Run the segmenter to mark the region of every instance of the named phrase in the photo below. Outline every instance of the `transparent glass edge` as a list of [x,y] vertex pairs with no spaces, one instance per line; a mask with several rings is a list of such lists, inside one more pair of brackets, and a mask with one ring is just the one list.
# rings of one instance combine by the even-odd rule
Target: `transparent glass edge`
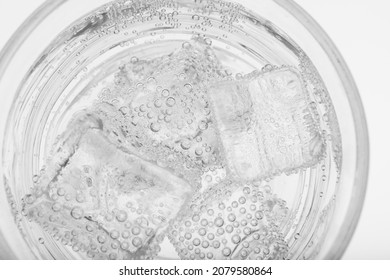
[[[0,51],[0,84],[7,68],[18,51],[20,47],[30,35],[33,30],[51,13],[68,0],[46,0],[22,23],[12,35],[5,45]],[[1,257],[3,259],[17,259],[18,257],[12,250],[9,246],[6,241],[6,237],[0,229],[0,247],[2,252]],[[1,155],[1,163],[3,160],[4,150],[0,149]],[[5,121],[7,127],[9,122]]]
[[59,7],[59,6],[68,1],[69,0],[47,0],[36,9],[17,29],[10,38],[0,52],[0,82],[6,68],[11,60],[18,50],[20,45],[29,37],[31,31],[35,29],[50,13]]
[[340,259],[346,250],[352,238],[359,221],[360,216],[363,208],[368,179],[369,163],[369,143],[367,122],[359,92],[351,73],[342,56],[335,45],[327,34],[317,22],[301,7],[295,2],[291,0],[273,0],[280,6],[285,9],[297,19],[302,24],[303,24],[313,37],[321,46],[334,66],[343,83],[349,103],[350,103],[355,125],[356,135],[360,135],[357,139],[357,159],[355,171],[354,187],[353,188],[354,192],[350,200],[353,201],[350,205],[347,212],[345,221],[350,221],[340,229],[338,235],[335,239],[332,249],[326,254],[325,259]]

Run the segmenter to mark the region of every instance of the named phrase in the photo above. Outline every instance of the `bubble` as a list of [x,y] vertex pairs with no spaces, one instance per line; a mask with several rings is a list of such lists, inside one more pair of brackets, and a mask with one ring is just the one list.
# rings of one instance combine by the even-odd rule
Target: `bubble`
[[236,218],[236,216],[232,213],[231,212],[228,216],[228,220],[231,222],[234,222]]
[[106,213],[105,217],[104,217],[106,221],[110,222],[114,220],[114,215],[113,215],[110,213]]
[[136,247],[138,248],[139,247],[142,245],[142,241],[141,238],[137,237],[134,237],[132,241],[132,244]]
[[[195,222],[198,222],[200,219],[199,215],[195,214],[192,216],[192,220]],[[207,221],[206,222],[207,224]]]
[[131,57],[130,61],[132,61],[130,62],[134,64],[138,62],[139,62],[139,58],[135,56],[134,56],[132,57]]
[[236,234],[232,236],[232,241],[235,245],[236,244],[240,243],[241,239],[242,238],[238,235]]
[[130,246],[128,242],[125,241],[121,243],[120,248],[123,250],[128,250],[128,249]]
[[188,92],[192,92],[193,90],[193,86],[190,84],[188,83],[184,85],[184,87],[187,91]]
[[64,189],[62,188],[58,188],[57,193],[59,196],[64,196],[66,194]]
[[220,241],[216,240],[214,240],[212,244],[215,249],[218,249],[221,245]]
[[71,210],[71,216],[75,219],[82,219],[84,215],[84,212],[82,208],[77,206],[75,207]]
[[272,189],[269,185],[265,185],[267,186],[264,186],[264,191],[268,194],[270,194],[272,190]]
[[225,232],[226,231],[222,228],[218,228],[217,230],[217,234],[219,235],[223,235]]
[[243,189],[243,193],[249,195],[250,193],[250,188],[248,187],[244,187]]
[[86,230],[89,232],[93,232],[94,231],[94,227],[88,224],[86,226]]
[[203,153],[203,149],[201,148],[196,148],[195,153],[197,156],[201,156]]
[[59,203],[54,203],[52,206],[52,210],[55,212],[59,212],[62,208],[61,204]]
[[224,223],[224,221],[221,217],[217,217],[214,221],[214,224],[218,227],[222,227]]
[[128,217],[126,212],[122,210],[120,210],[116,215],[116,219],[120,222],[124,222],[126,221]]
[[106,242],[106,237],[104,235],[100,235],[98,236],[97,237],[97,241],[102,244]]
[[185,49],[190,49],[192,45],[190,44],[192,43],[187,42],[183,42],[182,47]]
[[193,245],[195,246],[199,246],[200,244],[200,239],[199,238],[195,238],[194,240],[193,238]]
[[154,102],[154,106],[157,108],[161,108],[162,106],[162,101],[160,99],[156,99]]
[[190,221],[187,220],[185,223],[186,228],[187,227],[191,227],[191,225],[192,225]]
[[233,226],[229,225],[227,225],[225,229],[227,233],[232,233],[233,231]]
[[189,140],[185,139],[181,142],[181,145],[182,149],[186,150],[190,149],[191,145],[191,142]]
[[212,40],[209,38],[205,38],[205,40],[204,40],[207,45],[211,46],[212,44]]
[[149,113],[148,111],[147,116],[149,119],[153,119],[155,117],[154,113],[150,112]]
[[164,89],[163,91],[162,89],[162,96],[164,97],[168,97],[170,95],[170,91],[168,89]]
[[116,260],[117,258],[117,254],[113,253],[110,253],[109,255],[109,259],[112,260]]
[[120,245],[118,241],[116,241],[116,240],[111,243],[111,248],[114,249],[118,249]]
[[205,178],[206,182],[210,183],[212,181],[212,177],[209,175],[205,176]]
[[256,219],[260,220],[263,219],[264,216],[263,212],[259,211],[256,211],[255,214]]
[[274,66],[270,64],[266,64],[262,69],[262,71],[266,72],[267,71],[272,71],[274,68]]
[[139,227],[136,226],[132,228],[131,231],[133,235],[139,235],[141,231]]
[[245,259],[248,255],[248,251],[246,250],[242,250],[240,253],[241,258]]
[[159,132],[161,130],[161,126],[160,124],[155,122],[156,123],[152,123],[150,126],[151,131],[155,132]]
[[226,257],[230,256],[231,252],[231,249],[227,247],[225,247],[222,252],[225,257]]
[[202,219],[201,222],[202,227],[203,226],[207,226],[208,225],[208,221],[206,219]]
[[39,179],[39,176],[38,175],[34,175],[32,178],[33,183],[37,183]]
[[101,246],[100,248],[101,252],[105,253],[109,250],[104,246]]
[[198,232],[200,236],[204,236],[206,234],[206,230],[204,228],[200,228],[198,231]]
[[250,235],[251,233],[251,228],[247,227],[245,227],[243,231],[245,235]]
[[85,198],[83,194],[77,194],[76,197],[76,201],[79,203],[83,203],[85,200]]
[[213,240],[215,237],[216,236],[212,233],[209,233],[208,232],[207,237],[209,240]]
[[130,232],[126,230],[124,230],[121,235],[123,235],[121,236],[125,239],[128,239],[130,236]]
[[206,130],[208,127],[208,123],[205,121],[201,121],[199,124],[198,128],[201,130]]
[[187,232],[184,237],[186,238],[184,239],[190,240],[192,238],[192,234],[188,232]]
[[173,107],[176,103],[176,102],[175,98],[171,97],[169,97],[168,99],[167,97],[166,104],[168,107]]
[[112,230],[110,234],[111,238],[116,239],[118,239],[120,235],[118,231],[116,230]]
[[36,200],[35,196],[31,194],[30,194],[26,196],[25,199],[26,203],[29,204],[33,204]]

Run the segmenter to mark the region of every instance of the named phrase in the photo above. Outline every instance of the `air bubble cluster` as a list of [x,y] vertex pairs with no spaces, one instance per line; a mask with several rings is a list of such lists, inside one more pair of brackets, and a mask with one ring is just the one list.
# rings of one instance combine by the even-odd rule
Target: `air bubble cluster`
[[228,180],[216,185],[214,190],[197,196],[189,206],[191,210],[188,215],[180,220],[176,220],[169,234],[170,239],[182,259],[283,259],[287,257],[288,246],[280,232],[280,228],[288,212],[285,201],[278,198],[259,183],[247,184],[235,183]]

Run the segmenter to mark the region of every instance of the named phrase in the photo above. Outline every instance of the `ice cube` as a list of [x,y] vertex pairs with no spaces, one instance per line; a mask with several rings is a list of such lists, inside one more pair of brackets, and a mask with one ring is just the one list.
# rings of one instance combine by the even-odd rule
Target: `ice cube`
[[185,205],[192,195],[193,189],[186,181],[173,175],[167,170],[140,158],[135,155],[119,150],[116,145],[110,143],[100,129],[93,128],[85,130],[76,130],[84,133],[78,137],[67,137],[72,143],[67,146],[74,146],[74,150],[52,178],[41,178],[39,184],[49,182],[46,186],[39,185],[34,193],[26,197],[25,211],[30,219],[34,221],[64,244],[72,245],[73,250],[85,252],[89,258],[117,259],[132,259],[153,258],[159,251],[159,244],[163,239],[168,225],[180,212],[181,208]]
[[[206,91],[209,82],[224,79],[220,65],[210,47],[200,39],[196,39],[184,43],[180,49],[168,55],[149,60],[133,60],[122,67],[122,71],[133,86],[129,88],[126,100],[127,104],[116,104],[118,111],[123,111],[125,116],[121,126],[127,139],[133,139],[139,143],[149,143],[138,148],[146,157],[153,157],[176,169],[181,169],[185,166],[190,169],[200,172],[221,165],[221,158],[215,126],[212,121],[208,98]],[[132,80],[137,77],[137,81]]]
[[198,193],[186,211],[187,215],[175,221],[170,229],[168,237],[182,259],[282,259],[286,257],[287,251],[287,245],[280,230],[285,221],[288,210],[285,205],[285,201],[281,200],[271,193],[269,186],[262,186],[258,184],[242,183],[235,183],[228,181],[224,181],[214,188],[202,195]]
[[308,94],[298,71],[292,67],[283,66],[279,68],[275,67],[270,70],[251,73],[244,81],[237,81],[223,82],[213,86],[209,92],[209,96],[212,104],[212,109],[219,131],[229,170],[233,176],[246,180],[252,180],[270,178],[282,172],[289,173],[301,168],[310,167],[318,163],[325,151],[324,139],[319,128],[319,122],[312,111]]

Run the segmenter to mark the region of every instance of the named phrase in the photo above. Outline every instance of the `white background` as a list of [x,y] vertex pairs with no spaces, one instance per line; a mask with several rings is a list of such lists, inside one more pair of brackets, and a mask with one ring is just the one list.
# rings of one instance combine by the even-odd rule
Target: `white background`
[[[357,229],[351,243],[344,256],[345,259],[385,259],[390,260],[390,165],[390,124],[390,94],[389,90],[390,80],[390,0],[296,0],[308,13],[312,15],[331,37],[343,56],[351,70],[359,89],[365,109],[368,122],[370,137],[370,172],[368,188],[364,209]],[[0,49],[16,29],[29,14],[44,1],[42,0],[0,0]]]

